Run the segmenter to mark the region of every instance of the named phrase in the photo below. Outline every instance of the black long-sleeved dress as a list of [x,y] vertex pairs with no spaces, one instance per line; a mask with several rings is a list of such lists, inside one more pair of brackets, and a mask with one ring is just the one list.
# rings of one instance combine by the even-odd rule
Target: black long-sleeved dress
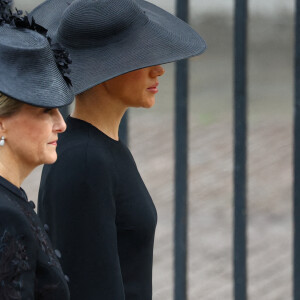
[[152,269],[154,236],[157,220],[156,210],[151,198],[142,180],[132,156],[127,147],[121,142],[110,138],[89,123],[69,117],[67,121],[67,130],[61,137],[58,144],[58,161],[52,165],[45,166],[43,170],[39,195],[39,206],[38,213],[42,220],[50,225],[51,229],[50,235],[54,246],[60,249],[63,255],[61,261],[63,269],[70,277],[70,291],[72,300],[152,300]]
[[44,228],[38,217],[34,211],[34,203],[28,201],[25,192],[0,176],[0,300],[69,300],[69,292],[65,276],[62,271],[56,255],[60,256],[60,252],[53,250]]

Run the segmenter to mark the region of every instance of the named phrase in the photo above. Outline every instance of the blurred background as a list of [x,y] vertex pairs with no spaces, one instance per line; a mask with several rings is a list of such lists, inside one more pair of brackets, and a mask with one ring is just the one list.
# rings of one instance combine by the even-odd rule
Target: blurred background
[[[249,105],[248,174],[248,292],[250,300],[292,300],[292,160],[293,90],[294,0],[249,0],[250,17],[249,22],[248,75]],[[233,138],[232,134],[233,94],[233,0],[190,0],[190,23],[204,38],[209,46],[205,54],[190,60],[189,137],[189,292],[189,300],[233,300],[232,263],[232,202]],[[159,217],[155,243],[154,274],[154,300],[171,300],[173,295],[173,218],[174,136],[173,132],[174,114],[174,64],[165,65],[166,74],[160,81],[160,88],[155,107],[150,110],[132,109],[129,113],[129,145],[140,171],[157,207]],[[36,201],[37,197],[41,167],[32,173],[23,186],[32,200]],[[15,0],[15,5],[20,9],[29,11],[41,2],[40,0]],[[173,13],[176,0],[149,0]]]

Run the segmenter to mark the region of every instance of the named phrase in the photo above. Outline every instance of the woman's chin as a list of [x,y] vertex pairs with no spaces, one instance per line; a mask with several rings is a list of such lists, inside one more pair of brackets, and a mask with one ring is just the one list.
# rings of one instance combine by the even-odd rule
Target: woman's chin
[[56,162],[57,158],[57,154],[56,153],[51,155],[50,155],[44,159],[44,161],[40,164],[52,164]]
[[144,103],[143,107],[145,108],[149,108],[153,107],[155,103],[155,99],[152,100]]

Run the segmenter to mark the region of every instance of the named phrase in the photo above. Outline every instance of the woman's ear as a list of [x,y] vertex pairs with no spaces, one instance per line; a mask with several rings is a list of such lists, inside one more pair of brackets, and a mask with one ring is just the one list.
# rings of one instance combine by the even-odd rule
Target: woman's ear
[[5,118],[0,118],[0,136],[4,133],[6,132],[6,125]]

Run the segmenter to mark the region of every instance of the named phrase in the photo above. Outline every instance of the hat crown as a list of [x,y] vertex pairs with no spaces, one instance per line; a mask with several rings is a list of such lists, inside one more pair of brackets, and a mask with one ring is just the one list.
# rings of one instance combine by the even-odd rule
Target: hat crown
[[135,25],[138,26],[146,23],[148,19],[144,13],[134,0],[88,0],[86,1],[74,1],[65,11],[58,29],[57,37],[60,42],[71,47],[88,47],[96,45],[106,44],[111,37],[115,40],[118,36],[122,37],[128,29]]
[[7,25],[2,25],[0,29],[0,91],[6,95],[26,103],[42,107],[58,107],[70,103],[73,99],[73,93],[62,77],[54,58],[53,52],[47,39],[38,33],[29,29],[17,28]]

